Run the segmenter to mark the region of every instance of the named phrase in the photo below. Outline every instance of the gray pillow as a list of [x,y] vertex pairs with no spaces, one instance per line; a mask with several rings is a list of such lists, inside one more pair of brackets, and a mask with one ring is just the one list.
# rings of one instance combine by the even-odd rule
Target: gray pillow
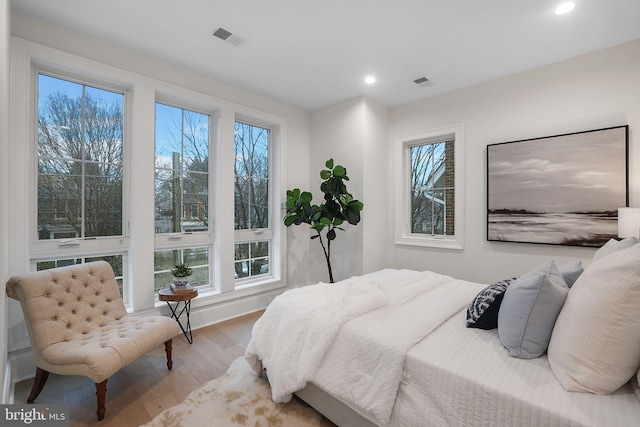
[[507,288],[498,314],[498,333],[500,341],[505,348],[509,351],[509,355],[518,358],[529,359],[541,356],[547,349],[556,319],[563,305],[569,289],[554,262],[552,261],[522,276]]
[[558,269],[568,287],[570,288],[584,270],[582,266],[582,261],[579,260],[574,262],[568,263],[558,267]]

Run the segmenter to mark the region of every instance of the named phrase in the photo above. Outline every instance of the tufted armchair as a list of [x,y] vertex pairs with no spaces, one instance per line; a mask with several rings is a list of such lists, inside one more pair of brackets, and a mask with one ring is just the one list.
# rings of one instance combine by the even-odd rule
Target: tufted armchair
[[164,316],[137,317],[127,315],[111,266],[102,260],[83,264],[30,273],[11,278],[7,283],[7,296],[20,301],[26,324],[37,369],[33,387],[27,401],[32,403],[41,391],[50,372],[62,375],[81,375],[95,380],[98,405],[97,415],[99,420],[104,419],[107,378],[158,345],[164,342],[168,369],[172,370],[172,338],[181,332],[176,321]]

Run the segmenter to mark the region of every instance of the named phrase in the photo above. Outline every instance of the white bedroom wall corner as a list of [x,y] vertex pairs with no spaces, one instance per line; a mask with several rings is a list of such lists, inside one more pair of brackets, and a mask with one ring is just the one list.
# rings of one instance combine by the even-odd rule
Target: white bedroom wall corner
[[0,300],[1,313],[0,318],[0,387],[0,403],[9,403],[10,385],[10,376],[9,371],[10,367],[7,356],[7,300],[5,290],[5,284],[8,278],[8,262],[7,258],[8,246],[8,171],[9,120],[10,60],[10,0],[0,0],[0,26],[2,30],[0,34],[0,74],[1,78],[0,85],[0,220],[0,281],[1,285]]

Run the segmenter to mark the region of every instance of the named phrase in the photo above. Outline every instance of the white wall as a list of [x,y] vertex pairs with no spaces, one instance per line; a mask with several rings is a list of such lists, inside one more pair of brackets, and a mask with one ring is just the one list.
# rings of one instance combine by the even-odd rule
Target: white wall
[[362,180],[364,184],[362,200],[365,205],[362,215],[361,225],[363,234],[363,274],[379,270],[388,266],[387,229],[389,221],[387,206],[392,194],[388,193],[389,172],[387,152],[388,136],[388,108],[366,97],[363,102],[364,114],[364,122],[363,155],[364,163]]
[[0,305],[1,309],[0,318],[0,388],[0,403],[7,403],[9,390],[4,380],[8,378],[5,371],[7,355],[6,334],[6,320],[7,314],[5,286],[7,279],[7,254],[8,242],[7,235],[8,225],[6,219],[9,205],[7,197],[8,191],[8,166],[9,122],[9,97],[10,17],[10,7],[9,0],[0,0],[0,39]]
[[[395,136],[458,123],[464,123],[466,148],[465,193],[465,246],[462,252],[394,246],[391,222],[388,235],[390,262],[394,267],[434,270],[461,278],[488,283],[525,272],[551,259],[561,262],[579,258],[588,263],[595,250],[586,248],[494,242],[486,242],[486,146],[490,144],[628,124],[630,128],[630,206],[640,206],[640,140],[635,136],[640,128],[640,39],[619,46],[447,94],[390,109],[389,132],[391,146]],[[393,218],[392,199],[389,199],[389,217]],[[391,163],[389,176],[393,176],[395,166]]]
[[[314,205],[322,203],[323,194],[320,190],[321,179],[319,174],[328,159],[333,158],[335,163],[342,165],[346,168],[350,181],[346,182],[348,191],[357,199],[363,200],[363,178],[364,108],[364,98],[358,97],[312,113],[310,131],[312,143],[310,148],[309,177],[310,187],[300,189],[312,192]],[[361,225],[355,227],[345,223],[343,232],[337,230],[338,235],[331,245],[331,261],[334,280],[338,281],[362,273],[363,267],[362,257],[363,253],[363,229]],[[329,281],[326,263],[320,243],[316,240],[311,242],[310,253],[310,282]],[[309,230],[305,224],[299,226]],[[312,231],[309,236],[316,234]]]

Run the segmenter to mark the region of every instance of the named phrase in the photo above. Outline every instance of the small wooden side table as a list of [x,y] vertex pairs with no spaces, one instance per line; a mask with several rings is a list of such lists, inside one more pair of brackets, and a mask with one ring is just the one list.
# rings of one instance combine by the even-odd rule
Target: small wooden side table
[[[171,288],[165,288],[158,291],[160,301],[165,301],[169,307],[172,313],[171,317],[175,319],[178,323],[189,344],[193,344],[193,339],[190,321],[190,308],[191,300],[198,295],[197,289],[192,289],[189,291],[174,293]],[[184,314],[186,314],[186,324],[184,327],[179,318]],[[181,302],[184,303],[182,309],[178,312]],[[171,302],[176,302],[175,306],[171,306]]]

